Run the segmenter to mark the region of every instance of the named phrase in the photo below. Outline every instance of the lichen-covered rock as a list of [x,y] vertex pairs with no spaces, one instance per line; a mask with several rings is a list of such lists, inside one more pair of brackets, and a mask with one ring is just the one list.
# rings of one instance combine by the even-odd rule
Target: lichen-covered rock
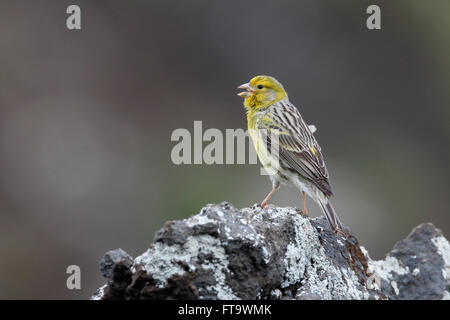
[[398,243],[385,260],[372,261],[353,235],[335,235],[329,228],[324,217],[311,219],[295,208],[279,208],[270,205],[262,209],[258,206],[238,210],[228,203],[217,205],[208,205],[198,214],[184,220],[167,222],[156,234],[154,242],[148,250],[133,261],[123,250],[111,251],[106,254],[101,263],[101,269],[108,282],[93,295],[92,299],[387,299],[401,299],[418,298],[441,299],[449,296],[448,288],[450,275],[449,244],[439,231],[430,224],[420,226],[406,239]]
[[425,223],[415,228],[407,238],[397,243],[391,252],[387,254],[385,260],[375,261],[369,260],[369,272],[379,277],[375,284],[377,288],[391,299],[450,299],[450,244],[439,229],[437,229],[430,223]]

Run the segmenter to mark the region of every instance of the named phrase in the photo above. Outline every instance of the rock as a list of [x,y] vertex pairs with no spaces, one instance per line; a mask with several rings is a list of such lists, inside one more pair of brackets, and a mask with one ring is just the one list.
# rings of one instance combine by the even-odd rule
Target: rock
[[130,269],[133,264],[133,259],[123,250],[119,248],[119,249],[108,251],[104,256],[100,263],[100,270],[103,276],[108,280],[108,285],[101,290],[106,289],[101,294],[104,299],[110,298],[111,299],[119,297],[126,294],[127,288],[132,278],[132,273]]
[[389,252],[384,260],[369,262],[369,272],[379,275],[378,289],[391,299],[450,299],[450,245],[440,230],[435,228],[431,223],[425,223],[415,228],[407,238],[397,243],[391,252]]
[[449,298],[450,268],[450,245],[439,230],[429,223],[417,227],[405,240],[398,242],[384,260],[372,261],[364,248],[359,245],[357,240],[349,231],[347,236],[336,235],[330,230],[324,217],[310,219],[294,208],[281,208],[270,205],[262,209],[258,206],[239,210],[225,202],[218,205],[208,205],[198,214],[184,220],[167,222],[155,235],[154,242],[148,250],[134,260],[121,249],[109,251],[102,260],[100,269],[108,282],[93,295],[92,299],[340,299],[438,299]]

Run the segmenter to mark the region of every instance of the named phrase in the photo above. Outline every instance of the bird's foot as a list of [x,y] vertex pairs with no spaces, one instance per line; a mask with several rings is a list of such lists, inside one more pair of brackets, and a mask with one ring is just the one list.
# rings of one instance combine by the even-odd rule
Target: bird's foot
[[349,236],[348,232],[347,232],[344,230],[340,228],[337,228],[334,230],[333,231],[336,236],[342,235],[341,236],[345,238]]

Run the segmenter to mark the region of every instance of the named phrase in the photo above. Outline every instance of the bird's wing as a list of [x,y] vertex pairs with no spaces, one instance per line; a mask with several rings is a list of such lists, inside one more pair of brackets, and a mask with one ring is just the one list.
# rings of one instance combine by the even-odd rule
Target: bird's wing
[[323,159],[320,147],[309,128],[303,120],[297,108],[287,101],[282,101],[270,107],[264,115],[258,120],[258,128],[261,132],[268,146],[277,145],[280,159],[285,161],[291,168],[305,179],[311,182],[327,196],[332,196],[332,188],[329,182],[329,175]]

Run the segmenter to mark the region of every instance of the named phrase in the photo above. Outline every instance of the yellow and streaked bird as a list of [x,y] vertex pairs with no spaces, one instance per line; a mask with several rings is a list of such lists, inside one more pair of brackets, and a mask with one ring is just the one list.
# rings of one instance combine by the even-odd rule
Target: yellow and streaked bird
[[248,129],[260,161],[268,173],[272,183],[272,189],[261,204],[262,209],[266,206],[271,196],[279,187],[281,183],[286,184],[291,183],[303,193],[304,211],[306,214],[306,202],[305,193],[321,206],[330,225],[331,229],[335,232],[343,232],[342,225],[329,200],[333,194],[329,179],[329,175],[322,156],[321,148],[310,130],[316,127],[307,125],[302,118],[297,108],[290,102],[282,84],[273,77],[261,75],[252,78],[250,82],[237,87],[246,91],[237,94],[244,98],[244,106],[247,112]]

